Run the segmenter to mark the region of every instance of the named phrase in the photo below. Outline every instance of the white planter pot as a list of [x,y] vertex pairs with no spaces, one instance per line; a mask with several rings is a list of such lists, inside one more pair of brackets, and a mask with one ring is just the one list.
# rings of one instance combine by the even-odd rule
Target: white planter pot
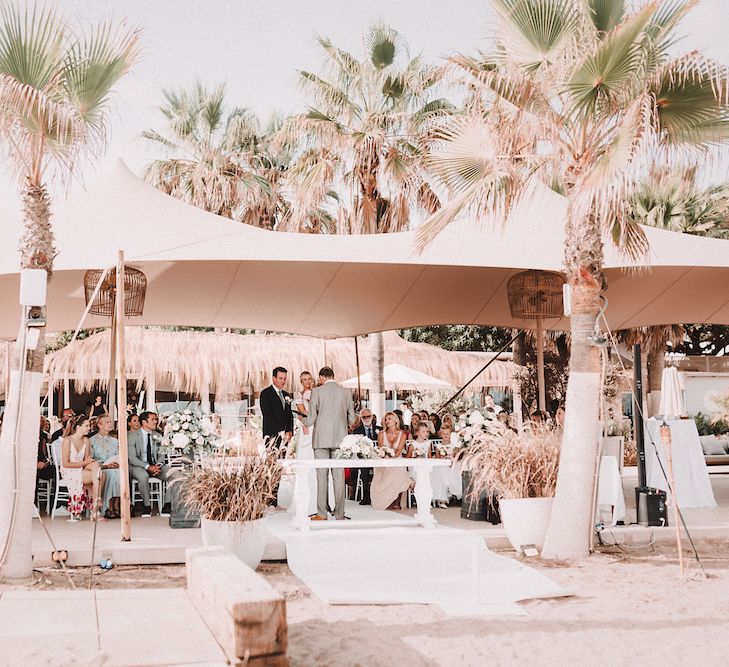
[[515,550],[520,551],[522,546],[529,545],[535,545],[540,552],[543,546],[550,519],[554,498],[522,498],[520,499],[503,499],[499,501],[499,507],[501,518],[509,540]]
[[268,532],[265,526],[265,518],[244,522],[210,520],[204,517],[201,520],[203,546],[222,546],[236,556],[252,569],[256,569],[260,563],[266,546]]

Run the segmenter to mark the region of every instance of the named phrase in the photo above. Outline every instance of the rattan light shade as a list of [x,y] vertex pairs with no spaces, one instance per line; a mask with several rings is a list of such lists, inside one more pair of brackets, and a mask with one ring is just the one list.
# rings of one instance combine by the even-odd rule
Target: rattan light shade
[[[147,280],[143,272],[128,266],[124,268],[124,309],[126,317],[142,316],[146,294]],[[116,269],[111,269],[105,276],[100,289],[89,310],[91,314],[109,317],[113,315],[115,304],[116,280]],[[91,300],[97,285],[103,273],[101,269],[87,270],[84,276],[84,284],[85,296],[87,305]]]
[[515,275],[508,280],[507,287],[510,308],[512,316],[524,319],[549,318],[562,317],[564,312],[562,287],[565,281],[561,274],[553,272],[530,270]]

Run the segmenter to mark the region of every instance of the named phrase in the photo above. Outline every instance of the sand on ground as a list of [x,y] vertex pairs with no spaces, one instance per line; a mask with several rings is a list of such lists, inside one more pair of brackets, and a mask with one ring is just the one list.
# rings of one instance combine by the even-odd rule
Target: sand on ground
[[[680,578],[676,550],[666,546],[603,549],[586,560],[569,564],[529,560],[530,564],[577,594],[569,598],[522,602],[527,613],[524,617],[448,618],[438,607],[422,605],[368,606],[331,606],[323,603],[282,563],[263,563],[258,570],[287,598],[289,630],[289,655],[292,666],[405,667],[435,666],[448,667],[523,665],[599,664],[603,666],[649,664],[665,666],[708,666],[729,664],[729,540],[712,540],[697,544],[708,578],[701,580],[696,562],[687,554],[687,576]],[[124,566],[102,573],[95,569],[94,588],[184,587],[184,566],[137,567]],[[57,569],[37,570],[33,591],[69,587],[64,574]],[[88,567],[70,571],[77,585],[88,586]],[[393,557],[393,568],[402,565]]]

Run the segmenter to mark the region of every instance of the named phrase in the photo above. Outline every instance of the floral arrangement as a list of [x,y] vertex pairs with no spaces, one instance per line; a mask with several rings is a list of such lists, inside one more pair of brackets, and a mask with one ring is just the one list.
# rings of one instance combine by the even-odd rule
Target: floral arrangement
[[375,444],[369,439],[363,435],[348,435],[342,441],[334,452],[334,458],[341,459],[374,459],[379,458]]
[[[408,400],[414,412],[426,411],[430,414],[441,408],[452,396],[452,391],[448,390],[438,390],[436,391],[422,392],[409,398]],[[462,412],[471,412],[476,406],[474,400],[469,397],[462,395],[447,405],[447,411],[451,414],[459,414]]]
[[438,445],[437,448],[437,453],[439,457],[444,458],[450,456],[450,453],[447,447],[443,445]]
[[395,451],[393,448],[385,446],[386,447],[380,447],[376,447],[376,453],[379,458],[395,458]]
[[454,431],[460,447],[467,447],[482,440],[484,435],[494,435],[500,433],[504,430],[503,424],[496,419],[495,413],[487,410],[482,410],[474,409],[469,413],[460,417],[454,424]]
[[217,450],[220,444],[220,439],[216,433],[212,420],[207,416],[197,416],[190,410],[171,413],[167,418],[161,442],[160,450],[164,453],[173,453],[180,454],[194,459],[194,455],[204,452],[208,453]]

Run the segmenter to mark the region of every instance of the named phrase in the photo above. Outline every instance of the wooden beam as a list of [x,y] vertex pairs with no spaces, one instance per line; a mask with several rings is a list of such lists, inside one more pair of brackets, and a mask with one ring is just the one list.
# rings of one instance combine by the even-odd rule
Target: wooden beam
[[116,399],[119,422],[118,437],[119,443],[120,477],[121,529],[121,541],[131,541],[130,489],[127,434],[126,425],[126,381],[125,358],[125,317],[124,311],[125,301],[124,278],[124,253],[120,250],[118,254],[118,261],[116,277],[116,294],[115,298],[116,320],[115,330],[117,393]]

